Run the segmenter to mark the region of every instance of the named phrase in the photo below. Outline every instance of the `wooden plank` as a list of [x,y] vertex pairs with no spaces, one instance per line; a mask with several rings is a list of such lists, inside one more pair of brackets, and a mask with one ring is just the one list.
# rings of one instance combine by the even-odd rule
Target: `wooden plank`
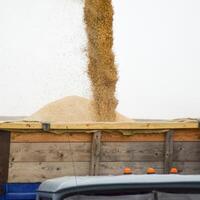
[[[165,153],[164,150],[164,143],[162,142],[122,142],[124,143],[118,142],[102,142],[101,149],[101,155],[100,160],[103,162],[132,162],[130,161],[139,162],[143,161],[146,162],[159,162],[163,161]],[[173,152],[173,160],[172,157],[171,155],[169,159],[172,164],[172,160],[182,162],[180,161],[191,162],[200,162],[200,142],[175,142],[172,144],[170,144],[169,151],[172,156],[172,149],[174,149]]]
[[[76,162],[73,164],[69,162],[14,162],[10,164],[9,175],[9,182],[40,182],[45,180],[51,178],[66,176],[70,176],[74,175],[74,171],[73,166],[75,166],[76,170],[76,175],[80,175],[84,176],[89,175],[90,162]],[[99,175],[118,175],[123,174],[123,170],[125,167],[129,167],[133,169],[134,174],[145,174],[148,167],[152,167],[156,169],[157,174],[162,174],[163,170],[163,162],[100,162],[100,168]],[[178,169],[180,174],[200,174],[200,162],[174,162],[173,165]]]
[[59,142],[68,142],[70,139],[70,142],[91,142],[92,140],[92,134],[90,133],[83,133],[85,132],[79,133],[65,133],[61,134],[45,133],[37,133],[39,132],[33,133],[26,133],[12,132],[11,138],[11,142],[14,143],[40,143]]
[[[165,141],[165,133],[161,132],[143,133],[139,133],[131,135],[123,135],[122,133],[115,131],[111,131],[113,132],[103,132],[102,137],[102,141],[107,142],[122,142],[135,141],[142,142],[144,141],[149,142],[158,142]],[[174,141],[188,141],[186,142],[195,141],[200,141],[200,129],[176,129],[178,130],[174,130]]]
[[186,121],[143,121],[123,122],[107,122],[87,123],[78,123],[58,124],[51,124],[51,129],[59,130],[60,129],[67,129],[71,130],[76,129],[85,130],[83,129],[90,130],[97,130],[95,129],[104,130],[113,130],[122,129],[126,130],[133,129],[177,129],[194,128],[198,128],[199,126],[199,124],[197,120],[190,120]]
[[[50,130],[116,130],[120,129],[125,130],[129,130],[134,129],[132,130],[141,129],[178,129],[195,128],[199,128],[199,125],[198,120],[192,120],[178,121],[173,120],[171,121],[144,121],[114,122],[102,122],[80,123],[54,123],[50,124]],[[15,130],[42,130],[42,123],[40,122],[0,122],[0,129]]]
[[107,143],[109,142],[103,142],[102,144],[101,151],[101,155],[100,160],[102,161],[117,162],[115,161],[125,162],[132,161],[136,162],[141,161],[149,162],[158,161],[163,161],[163,157],[164,153],[163,148],[163,142],[122,142],[124,143],[117,142],[113,142]]
[[16,129],[27,130],[32,130],[30,129],[35,130],[33,129],[37,130],[41,129],[42,131],[42,123],[40,122],[0,122],[0,129],[12,130]]
[[164,133],[150,133],[152,134],[141,133],[130,135],[123,135],[122,133],[118,132],[107,133],[103,132],[102,137],[102,141],[105,142],[137,142],[141,142],[145,141],[148,142],[155,141],[164,141]]
[[118,175],[123,174],[123,169],[126,167],[128,167],[132,169],[134,174],[146,174],[146,170],[150,167],[152,167],[156,169],[156,173],[158,174],[162,174],[163,170],[163,162],[100,162],[100,175]]
[[187,142],[192,141],[200,141],[200,129],[180,129],[178,130],[174,130],[174,141],[189,141]]
[[177,168],[180,174],[200,174],[200,162],[175,162],[174,161],[173,166]]
[[9,157],[10,147],[10,133],[5,131],[0,131],[0,184],[5,183],[7,182],[8,176]]
[[13,143],[11,144],[10,153],[10,161],[19,162],[67,162],[71,162],[72,160],[82,162],[86,161],[90,161],[91,143],[72,143],[74,144],[66,143]]
[[[29,162],[23,163],[25,162],[13,162],[15,163],[11,163],[9,171],[9,182],[40,182],[45,180],[51,178],[66,176],[73,176],[74,174],[73,164],[69,162]],[[125,167],[131,167],[134,171],[135,174],[145,174],[148,167],[154,167],[157,171],[157,173],[162,173],[163,167],[163,163],[161,162],[150,163],[148,162],[101,162],[100,165],[100,170],[99,175],[119,175],[123,173],[124,166]],[[76,162],[75,165],[76,170],[76,175],[86,176],[89,175],[89,162]]]
[[[142,143],[140,142],[112,143],[105,142],[101,144],[101,149],[100,160],[103,161],[159,161],[163,160],[163,142],[146,142]],[[46,162],[57,161],[70,162],[72,159],[71,155],[71,151],[68,143],[12,143],[11,146],[10,161],[21,162]],[[71,148],[73,151],[73,160],[82,162],[83,161],[90,161],[90,150],[91,146],[90,143],[72,143]]]
[[[92,133],[83,133],[85,132],[79,133],[71,133],[71,131],[69,137],[68,134],[70,133],[62,134],[40,133],[26,133],[12,132],[11,138],[11,142],[23,142],[21,143],[28,142],[34,142],[38,143],[39,142],[43,143],[47,142],[66,142],[70,139],[71,142],[91,142],[92,140]],[[154,134],[137,134],[130,136],[125,136],[121,134],[123,133],[117,132],[108,133],[103,131],[102,135],[102,139],[101,140],[105,142],[117,142],[122,141],[120,142],[135,141],[164,141],[164,135],[163,133],[159,134],[158,133]]]
[[[112,162],[117,161],[125,162],[134,161],[146,161],[150,162],[157,161],[163,161],[164,155],[164,142],[101,142],[101,149],[100,160]],[[10,152],[10,161],[21,162],[49,162],[53,161],[60,162],[69,162],[72,160],[72,156],[71,151],[69,147],[69,143],[11,143]],[[173,161],[200,162],[200,142],[174,142],[174,146]],[[78,142],[70,144],[71,148],[73,151],[73,157],[74,161],[79,161],[81,162],[86,161],[90,161],[91,157],[91,143],[85,143]]]
[[[70,139],[71,142],[91,142],[92,138],[92,133],[80,132],[73,132],[60,134],[46,133],[37,132],[31,133],[26,132],[24,133],[16,132],[12,132],[11,137],[11,142],[23,142],[21,143],[28,142],[26,143],[31,142],[31,143],[35,142],[39,142],[43,143],[47,142],[66,142]],[[159,141],[157,142],[166,140],[165,139],[164,133],[153,133],[149,134],[145,133],[141,133],[130,135],[124,135],[121,133],[117,131],[108,132],[104,131],[103,133],[102,131],[102,136],[101,140],[105,142],[123,142],[136,141],[141,142],[146,141]],[[200,129],[187,129],[183,130],[175,130],[174,133],[174,141],[200,141]]]
[[[157,161],[163,161],[164,155],[164,142],[101,142],[101,149],[100,160],[112,162],[117,161],[129,162],[130,161],[146,161],[150,162]],[[49,162],[53,161],[60,162],[58,161],[68,162],[72,160],[71,151],[69,147],[69,143],[62,142],[64,143],[11,143],[10,152],[10,161],[23,162]],[[173,161],[200,162],[200,142],[174,142],[174,146]],[[71,148],[73,151],[73,157],[74,161],[90,161],[91,157],[91,143],[82,142],[70,143]]]
[[[76,170],[76,175],[84,176],[89,175],[89,167],[90,163],[88,162],[77,162],[73,164],[69,162],[18,162],[14,162],[10,164],[9,175],[9,182],[40,182],[45,180],[51,178],[66,176],[72,176],[74,175],[74,171],[73,166],[75,165]],[[124,167],[131,167],[133,170],[135,174],[145,174],[148,167],[153,167],[156,169],[157,173],[162,173],[163,169],[163,162],[100,162],[100,168],[99,175],[118,175],[123,174],[123,171]]]
[[166,133],[165,146],[164,161],[164,173],[168,174],[169,173],[172,166],[173,158],[173,135],[174,131],[172,130],[171,130]]
[[200,162],[200,142],[176,142],[174,145],[174,149],[173,160],[176,161],[193,162]]
[[100,159],[101,147],[101,133],[102,132],[98,131],[94,133],[93,132],[93,136],[91,148],[91,156],[90,171],[90,175],[99,175],[99,163]]
[[[164,169],[163,162],[100,162],[100,175],[118,175],[123,174],[123,169],[126,167],[130,167],[133,171],[134,174],[145,174],[147,169],[147,168],[152,167],[156,169],[156,173],[158,174],[162,174]],[[200,162],[173,162],[173,166],[177,168],[180,174],[200,174]]]
[[40,182],[50,178],[53,178],[65,176],[83,175],[84,176],[89,175],[89,162],[78,162],[74,163],[70,162],[11,162],[10,164],[9,173],[9,177],[8,181],[11,182]]

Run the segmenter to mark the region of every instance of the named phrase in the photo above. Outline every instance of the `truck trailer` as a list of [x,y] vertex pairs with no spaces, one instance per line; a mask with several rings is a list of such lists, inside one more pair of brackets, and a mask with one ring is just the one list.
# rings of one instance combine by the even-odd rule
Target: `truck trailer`
[[40,183],[48,179],[66,176],[110,176],[123,174],[123,169],[128,167],[132,170],[133,174],[146,174],[147,168],[154,168],[157,174],[169,174],[171,168],[176,168],[179,174],[189,175],[190,174],[196,175],[200,174],[200,136],[199,121],[195,119],[180,119],[171,121],[157,120],[159,121],[138,120],[131,122],[109,122],[87,123],[53,123],[26,121],[0,121],[0,178],[2,198],[18,191],[17,187],[28,188],[27,193],[35,194],[36,189]]

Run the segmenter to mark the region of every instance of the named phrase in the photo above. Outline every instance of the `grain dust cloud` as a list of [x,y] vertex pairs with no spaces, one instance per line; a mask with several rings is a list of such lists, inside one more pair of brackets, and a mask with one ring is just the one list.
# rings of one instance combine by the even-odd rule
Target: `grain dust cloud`
[[114,59],[115,58],[112,50],[113,42],[113,9],[111,0],[85,0],[84,13],[84,19],[86,26],[86,30],[88,38],[88,74],[91,84],[91,88],[93,96],[93,105],[95,109],[96,119],[98,121],[116,121],[116,112],[115,112],[118,102],[115,96],[116,84],[118,79],[118,75],[117,70]]

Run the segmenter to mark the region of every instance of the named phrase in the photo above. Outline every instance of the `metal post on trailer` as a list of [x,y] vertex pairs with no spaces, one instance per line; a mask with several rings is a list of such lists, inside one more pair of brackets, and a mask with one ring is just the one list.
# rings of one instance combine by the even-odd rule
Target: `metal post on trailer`
[[166,132],[165,137],[165,144],[164,159],[164,172],[165,174],[169,174],[173,164],[173,138],[174,130],[168,130],[170,131]]
[[98,132],[94,132],[93,134],[91,148],[91,156],[90,171],[90,175],[92,176],[99,175],[99,164],[100,160],[101,144],[101,131],[96,131]]

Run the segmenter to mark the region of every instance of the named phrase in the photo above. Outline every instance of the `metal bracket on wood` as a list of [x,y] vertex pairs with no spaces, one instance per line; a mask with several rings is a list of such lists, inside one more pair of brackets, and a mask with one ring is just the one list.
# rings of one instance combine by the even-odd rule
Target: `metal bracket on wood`
[[10,146],[10,132],[6,131],[4,131],[0,130],[0,184],[6,183],[8,179],[8,174],[9,162]]
[[47,122],[43,123],[42,124],[42,130],[46,132],[50,131],[50,123],[45,123]]
[[90,175],[92,176],[99,175],[99,164],[100,160],[101,144],[101,131],[98,131],[94,133],[93,134],[91,149],[91,156],[90,171]]
[[200,120],[198,120],[198,128],[200,128]]
[[173,130],[169,130],[165,135],[165,148],[164,163],[164,173],[166,174],[170,173],[170,170],[172,166],[173,162],[173,135],[174,131]]

